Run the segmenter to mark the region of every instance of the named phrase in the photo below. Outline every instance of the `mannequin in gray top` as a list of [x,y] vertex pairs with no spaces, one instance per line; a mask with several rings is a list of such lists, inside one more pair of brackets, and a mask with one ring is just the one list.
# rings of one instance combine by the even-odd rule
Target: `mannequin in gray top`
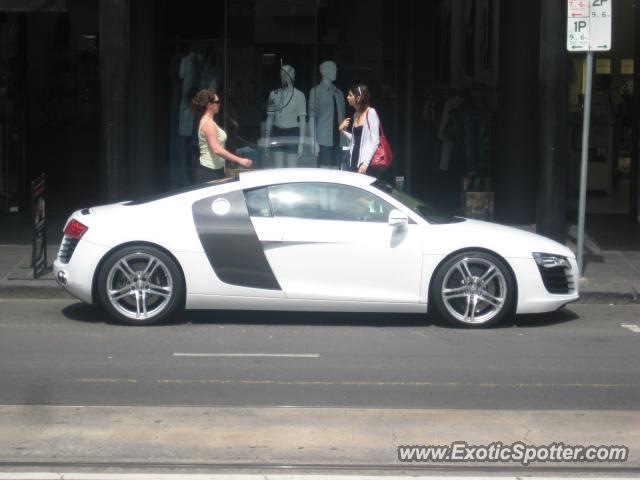
[[340,136],[338,128],[345,115],[344,93],[334,85],[337,74],[337,67],[335,63],[329,60],[322,63],[319,68],[322,78],[318,85],[314,86],[310,91],[308,113],[312,152],[317,158],[318,166],[326,168],[340,168],[341,151],[340,146]]
[[270,92],[268,100],[266,128],[266,137],[267,155],[273,157],[276,168],[297,166],[297,162],[303,152],[305,131],[306,99],[302,92],[294,88],[295,74],[294,68],[288,64],[281,67],[281,88]]

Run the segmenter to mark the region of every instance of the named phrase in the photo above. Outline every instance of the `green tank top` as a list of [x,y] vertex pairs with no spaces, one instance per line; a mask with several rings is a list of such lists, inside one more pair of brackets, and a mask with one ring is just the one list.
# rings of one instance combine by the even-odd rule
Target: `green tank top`
[[[213,152],[213,151],[208,143],[206,136],[202,130],[205,121],[200,123],[198,132],[200,163],[204,167],[216,170],[225,167],[225,162],[223,158]],[[213,121],[217,128],[217,133],[218,141],[222,148],[225,148],[225,144],[227,139],[227,135],[225,131],[218,126]]]

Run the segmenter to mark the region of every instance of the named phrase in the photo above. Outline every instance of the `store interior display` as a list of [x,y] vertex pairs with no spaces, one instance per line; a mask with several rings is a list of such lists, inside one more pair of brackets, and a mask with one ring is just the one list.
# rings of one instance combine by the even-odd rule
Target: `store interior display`
[[337,129],[345,116],[345,94],[334,83],[337,77],[337,67],[334,61],[328,60],[320,64],[319,71],[321,75],[321,81],[311,89],[309,96],[309,129],[312,152],[317,159],[318,166],[328,168],[339,168],[341,163],[341,137]]
[[280,73],[281,87],[270,92],[268,97],[265,135],[266,155],[273,158],[273,165],[277,168],[289,167],[290,168],[298,166],[298,159],[302,156],[304,149],[306,129],[306,97],[301,91],[294,87],[295,79],[295,69],[290,65],[282,65]]
[[[491,161],[492,113],[489,100],[493,92],[486,85],[477,85],[466,89],[451,89],[430,94],[424,104],[422,115],[426,123],[424,147],[429,171],[445,178],[449,197],[459,198],[458,209],[461,214],[480,217],[489,219],[493,216],[492,167]],[[484,202],[484,210],[480,213],[478,202]]]

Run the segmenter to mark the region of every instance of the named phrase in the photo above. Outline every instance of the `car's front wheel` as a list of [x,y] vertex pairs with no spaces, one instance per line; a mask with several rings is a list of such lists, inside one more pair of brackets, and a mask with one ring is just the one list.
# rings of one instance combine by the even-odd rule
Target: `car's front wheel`
[[122,323],[133,325],[150,325],[164,320],[178,308],[182,297],[183,287],[182,277],[175,261],[160,249],[145,245],[133,245],[118,250],[109,255],[102,267],[98,279],[98,293],[104,307],[113,318]]
[[479,251],[467,251],[456,255],[446,261],[438,270],[432,282],[430,297],[440,315],[450,323],[456,326],[471,327],[486,327],[499,321],[511,312],[515,295],[515,283],[509,270],[503,261],[494,255]]

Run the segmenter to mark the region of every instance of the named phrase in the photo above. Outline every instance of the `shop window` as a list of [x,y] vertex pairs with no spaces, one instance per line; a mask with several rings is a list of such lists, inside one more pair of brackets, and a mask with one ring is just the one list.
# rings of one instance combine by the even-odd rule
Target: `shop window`
[[[345,117],[353,114],[345,99],[350,85],[361,82],[368,85],[372,92],[372,103],[382,118],[389,137],[393,137],[395,113],[387,105],[395,105],[398,51],[391,35],[395,34],[384,11],[397,9],[393,2],[359,0],[349,4],[335,0],[256,0],[252,2],[228,0],[222,13],[225,26],[210,37],[193,38],[196,34],[186,21],[175,34],[177,52],[172,61],[173,92],[170,149],[172,185],[190,181],[190,171],[195,168],[199,160],[197,145],[197,121],[190,109],[190,98],[201,88],[214,85],[223,101],[216,122],[227,133],[226,148],[238,155],[252,159],[254,168],[295,167],[340,167],[347,139],[336,130]],[[367,26],[367,31],[386,33],[363,37],[353,26],[353,11],[359,12],[358,21]],[[207,70],[213,71],[215,82],[203,82],[202,77]],[[208,7],[199,3],[202,16],[206,16]],[[237,166],[227,161],[227,168]]]

